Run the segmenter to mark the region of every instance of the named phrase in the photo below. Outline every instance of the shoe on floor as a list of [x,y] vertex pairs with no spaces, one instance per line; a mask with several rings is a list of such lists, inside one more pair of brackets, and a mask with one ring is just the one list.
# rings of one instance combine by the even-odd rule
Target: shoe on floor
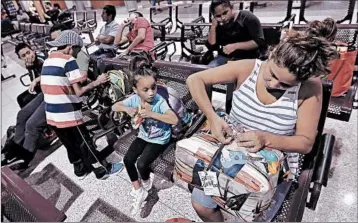
[[103,180],[108,178],[110,174],[120,173],[123,169],[124,167],[123,163],[119,162],[118,163],[114,163],[109,165],[108,169],[107,169],[102,166],[94,169],[94,173],[95,173],[97,179]]
[[150,191],[151,187],[152,189],[153,183],[153,179],[154,178],[150,177],[149,178],[145,183],[142,179],[142,186],[146,191]]
[[132,215],[136,215],[141,210],[143,203],[146,199],[148,197],[148,193],[143,187],[139,188],[141,189],[135,190],[135,198],[134,196],[131,212]]
[[83,162],[80,160],[78,161],[74,163],[73,162],[74,170],[74,174],[78,177],[84,179],[90,172],[85,166]]

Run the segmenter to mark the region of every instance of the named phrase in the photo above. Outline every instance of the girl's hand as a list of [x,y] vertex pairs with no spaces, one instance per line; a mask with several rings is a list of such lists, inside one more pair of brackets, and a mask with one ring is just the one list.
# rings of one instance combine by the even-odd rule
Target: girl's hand
[[255,130],[256,131],[251,131],[243,133],[238,134],[236,138],[236,141],[238,146],[247,148],[249,152],[255,153],[264,148],[267,142],[265,133],[264,132]]
[[151,113],[150,109],[142,108],[144,109],[141,109],[139,113],[142,118],[151,118],[152,116],[152,111]]
[[127,107],[125,111],[129,116],[133,118],[137,113],[137,109],[136,108],[128,107]]

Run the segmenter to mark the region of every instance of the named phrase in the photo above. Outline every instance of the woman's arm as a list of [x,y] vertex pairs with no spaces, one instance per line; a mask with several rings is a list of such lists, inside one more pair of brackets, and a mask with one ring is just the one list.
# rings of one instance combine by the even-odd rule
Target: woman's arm
[[216,114],[211,104],[211,102],[207,94],[205,87],[207,85],[221,84],[228,83],[236,83],[239,87],[243,81],[248,77],[252,70],[255,64],[255,60],[242,60],[238,61],[232,62],[222,66],[210,69],[196,73],[190,76],[189,77],[186,82],[189,88],[191,94],[193,98],[201,110],[205,114],[209,121],[211,126],[211,132],[214,137],[223,143],[229,143],[230,139],[225,138],[224,133],[230,134],[231,130],[227,123]]
[[205,88],[206,85],[222,84],[229,83],[237,83],[237,87],[244,81],[251,72],[255,64],[255,60],[241,60],[239,61],[232,62],[222,66],[210,69],[196,73],[188,77],[186,82],[193,98],[199,107],[209,119],[215,114]]

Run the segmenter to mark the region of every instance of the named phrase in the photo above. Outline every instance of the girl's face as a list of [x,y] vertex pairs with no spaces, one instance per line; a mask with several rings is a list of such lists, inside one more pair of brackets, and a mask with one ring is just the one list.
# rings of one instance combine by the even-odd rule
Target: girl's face
[[276,65],[272,59],[270,59],[264,69],[263,76],[265,87],[268,89],[270,89],[285,90],[291,87],[295,86],[299,83],[296,79],[295,75],[291,74],[287,68],[283,68]]
[[226,25],[227,24],[231,22],[234,17],[234,15],[233,11],[231,7],[228,7],[223,4],[220,5],[215,8],[215,10],[214,17],[217,21],[220,26]]
[[148,103],[152,103],[157,92],[157,87],[155,79],[151,76],[139,76],[141,77],[136,77],[134,78],[138,78],[137,81],[136,87],[134,88],[134,92],[139,95],[142,100]]

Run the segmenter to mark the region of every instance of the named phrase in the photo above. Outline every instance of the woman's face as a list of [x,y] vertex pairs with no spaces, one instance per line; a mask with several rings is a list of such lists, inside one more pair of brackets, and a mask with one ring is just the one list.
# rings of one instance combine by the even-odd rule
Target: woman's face
[[295,75],[291,74],[287,68],[283,68],[278,66],[274,63],[273,59],[270,59],[266,65],[264,69],[263,76],[265,87],[268,89],[270,89],[285,90],[291,87],[295,86],[299,83],[296,79]]
[[215,8],[215,10],[214,17],[217,21],[220,26],[225,25],[231,22],[234,17],[234,13],[231,7],[228,7],[223,4],[220,5]]

